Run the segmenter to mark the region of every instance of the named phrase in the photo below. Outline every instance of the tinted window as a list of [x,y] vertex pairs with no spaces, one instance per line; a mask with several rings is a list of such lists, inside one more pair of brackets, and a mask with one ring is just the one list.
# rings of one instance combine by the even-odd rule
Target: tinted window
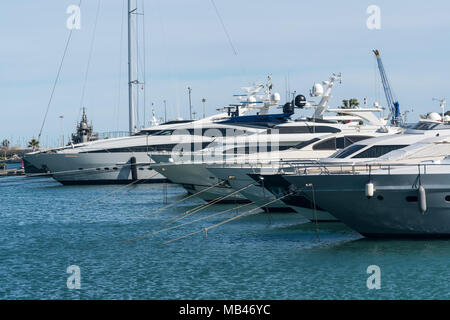
[[142,130],[138,132],[132,135],[135,135],[133,136],[144,135],[152,135],[156,133],[161,132],[161,130]]
[[372,138],[372,136],[346,136],[344,137],[345,143],[345,147],[346,147],[355,143],[359,141],[361,141],[367,139]]
[[299,149],[301,149],[315,142],[321,140],[318,138],[313,138],[313,139],[301,142],[298,144],[294,146],[294,148]]
[[174,130],[164,130],[154,133],[154,135],[171,135],[173,131]]
[[357,144],[356,145],[352,145],[348,147],[343,150],[338,152],[331,156],[333,158],[345,158],[350,155],[355,153],[366,146],[367,145]]
[[341,130],[337,128],[328,126],[315,126],[311,128],[311,132],[314,133],[336,133],[341,132]]
[[336,139],[336,148],[339,149],[344,149],[345,147],[345,137],[340,137]]
[[292,126],[288,127],[283,127],[273,128],[278,130],[279,134],[292,134],[296,133],[303,134],[310,133],[310,129],[306,126],[302,126],[294,127],[296,126]]
[[279,127],[273,128],[279,130],[279,134],[293,134],[298,133],[298,134],[319,133],[336,133],[341,132],[341,130],[337,128],[329,126],[288,126],[284,127]]
[[343,149],[357,142],[366,139],[371,138],[373,137],[367,136],[343,136],[345,137],[340,137],[336,138],[336,149]]
[[264,152],[281,151],[291,148],[291,146],[279,146],[277,147],[275,146],[272,151],[272,147],[269,143],[267,146],[259,146],[255,145],[251,146],[247,145],[230,149],[225,150],[221,153],[226,154],[247,154],[260,152]]
[[336,150],[336,138],[331,138],[327,139],[323,140],[325,141],[320,142],[313,146],[313,150]]
[[134,146],[118,148],[105,149],[83,152],[80,153],[106,153],[129,152],[142,152],[163,151],[172,151],[175,146],[180,145],[184,146],[186,148],[190,147],[191,151],[205,148],[209,145],[209,142],[203,142],[201,143],[172,144],[168,144],[150,145]]
[[400,149],[405,147],[408,145],[379,145],[377,146],[373,146],[366,150],[352,157],[353,158],[377,158],[381,156],[394,150]]
[[234,129],[218,128],[200,128],[196,129],[190,128],[188,129],[166,130],[157,132],[157,133],[153,135],[169,135],[173,134],[180,135],[186,134],[191,135],[203,135],[212,136],[236,136],[243,135],[247,133],[245,130]]

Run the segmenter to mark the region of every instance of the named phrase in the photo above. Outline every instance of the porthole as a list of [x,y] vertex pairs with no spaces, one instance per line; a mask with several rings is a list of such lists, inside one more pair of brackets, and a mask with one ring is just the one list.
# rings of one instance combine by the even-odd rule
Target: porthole
[[381,201],[382,200],[385,198],[381,195],[379,195],[378,194],[377,199]]
[[416,202],[418,201],[418,197],[416,196],[407,196],[406,199],[407,202]]
[[78,168],[78,170],[83,170],[83,168]]
[[113,167],[113,170],[118,170],[118,168],[117,167]]
[[450,195],[448,195],[445,197],[445,201],[450,202]]
[[109,170],[109,168],[107,167],[105,167],[104,170]]

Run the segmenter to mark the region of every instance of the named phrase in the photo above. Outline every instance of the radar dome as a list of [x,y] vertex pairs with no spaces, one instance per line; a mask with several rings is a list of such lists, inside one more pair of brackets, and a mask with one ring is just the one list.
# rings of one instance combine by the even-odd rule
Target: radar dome
[[278,103],[281,99],[281,97],[279,93],[277,92],[276,92],[272,94],[271,97],[271,101],[275,103]]
[[441,117],[438,113],[434,112],[429,112],[427,116],[427,120],[438,121],[442,120],[441,119]]
[[322,85],[319,83],[315,83],[312,90],[312,96],[317,97],[323,95],[324,90]]

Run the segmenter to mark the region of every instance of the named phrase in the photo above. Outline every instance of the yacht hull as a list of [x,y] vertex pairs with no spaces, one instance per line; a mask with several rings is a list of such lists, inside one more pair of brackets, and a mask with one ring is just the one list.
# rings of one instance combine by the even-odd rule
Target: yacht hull
[[[79,153],[75,154],[53,153],[40,153],[25,155],[25,160],[35,167],[40,169],[45,168],[55,180],[65,185],[118,184],[126,184],[135,181],[138,183],[156,183],[168,181],[166,178],[149,167],[151,161],[146,153],[106,153]],[[136,164],[132,166],[132,158],[134,158]]]
[[[313,202],[308,199],[302,194],[295,192],[291,189],[291,184],[287,181],[279,174],[264,174],[264,186],[266,190],[271,193],[277,198],[284,197],[281,201],[287,206],[311,221],[324,222],[336,222],[339,220],[316,204],[315,208]],[[260,175],[256,174],[250,174],[250,177],[255,180],[259,180]],[[285,196],[290,193],[292,193],[291,195]]]
[[243,189],[240,193],[247,199],[255,203],[255,205],[260,206],[267,212],[295,212],[293,209],[286,205],[281,201],[275,201],[276,197],[254,181],[248,174],[260,170],[258,169],[254,168],[222,167],[207,167],[208,171],[209,171],[220,179],[227,180],[231,187],[235,190]]
[[[315,199],[317,205],[328,211],[351,228],[367,237],[450,237],[450,200],[450,196],[450,183],[449,185],[450,174],[422,174],[420,178],[420,184],[425,188],[427,209],[423,214],[420,209],[418,190],[419,185],[418,174],[372,175],[343,175],[299,176],[285,176],[286,180],[294,184],[297,188],[302,189],[306,197],[311,200]],[[370,180],[375,186],[374,196],[368,198],[365,193],[365,186]],[[311,187],[305,188],[305,184],[313,184],[314,192]]]
[[181,184],[190,194],[197,194],[197,197],[209,202],[216,201],[221,198],[220,203],[239,203],[250,202],[241,193],[232,193],[236,191],[228,185],[224,184],[219,185],[220,180],[202,165],[195,164],[177,163],[174,164],[169,163],[165,164],[159,164],[152,167],[158,172],[174,183]]

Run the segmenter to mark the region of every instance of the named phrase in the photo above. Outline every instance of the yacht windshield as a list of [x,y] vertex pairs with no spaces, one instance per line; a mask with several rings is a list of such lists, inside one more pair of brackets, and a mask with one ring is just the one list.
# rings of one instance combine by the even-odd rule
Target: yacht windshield
[[407,145],[376,145],[371,147],[352,157],[353,158],[377,158],[392,151],[403,148],[409,146]]
[[363,148],[367,146],[368,145],[359,144],[355,144],[337,152],[330,156],[332,158],[345,158],[348,156],[357,152]]
[[418,122],[418,123],[411,127],[411,129],[420,130],[439,130],[450,129],[450,124],[446,123],[426,122]]

